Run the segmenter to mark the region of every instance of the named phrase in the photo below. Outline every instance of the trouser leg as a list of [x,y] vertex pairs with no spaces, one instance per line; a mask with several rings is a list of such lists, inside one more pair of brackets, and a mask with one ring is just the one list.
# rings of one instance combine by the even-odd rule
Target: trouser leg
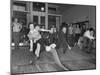
[[52,53],[54,59],[57,65],[58,65],[65,70],[69,70],[68,69],[64,67],[61,63],[58,55],[55,49],[53,49],[49,52]]
[[87,49],[90,54],[92,47],[92,42],[89,38],[87,42],[88,42],[87,46],[88,44],[88,49]]
[[68,43],[66,42],[62,44],[63,52],[64,55],[69,47],[70,47]]
[[19,43],[19,33],[18,32],[14,32],[13,34],[13,38],[15,45],[15,49],[18,49]]

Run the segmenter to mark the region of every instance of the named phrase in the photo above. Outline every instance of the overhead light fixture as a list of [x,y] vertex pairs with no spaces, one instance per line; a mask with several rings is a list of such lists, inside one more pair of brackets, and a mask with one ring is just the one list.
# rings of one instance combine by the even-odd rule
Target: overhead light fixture
[[41,11],[44,11],[44,7],[41,7]]

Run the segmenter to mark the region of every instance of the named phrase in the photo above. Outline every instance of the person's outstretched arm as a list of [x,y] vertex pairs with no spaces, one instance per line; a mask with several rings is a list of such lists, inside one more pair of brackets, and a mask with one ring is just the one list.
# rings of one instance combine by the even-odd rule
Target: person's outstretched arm
[[40,31],[50,32],[50,30],[44,29],[40,29]]

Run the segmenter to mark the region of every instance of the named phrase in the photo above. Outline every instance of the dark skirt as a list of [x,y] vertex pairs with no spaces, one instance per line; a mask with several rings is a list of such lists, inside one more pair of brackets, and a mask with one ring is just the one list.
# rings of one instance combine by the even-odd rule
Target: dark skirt
[[45,50],[45,43],[43,38],[39,39],[36,43],[33,43],[33,52],[35,55],[35,51],[37,47],[38,42],[39,43],[41,47],[40,48],[40,53]]

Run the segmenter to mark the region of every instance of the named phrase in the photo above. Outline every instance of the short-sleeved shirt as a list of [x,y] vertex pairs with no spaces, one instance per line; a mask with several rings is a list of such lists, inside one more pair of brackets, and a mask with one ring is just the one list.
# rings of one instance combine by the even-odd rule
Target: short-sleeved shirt
[[94,39],[94,37],[90,35],[90,31],[88,29],[84,34],[83,36],[89,38],[90,39]]
[[21,28],[22,27],[20,23],[13,23],[13,32],[20,32]]
[[31,30],[29,33],[29,38],[32,39],[37,39],[41,38],[41,36],[39,32],[34,29],[35,30]]
[[73,34],[73,27],[69,27],[69,34]]
[[80,28],[76,28],[75,31],[76,34],[80,34],[81,32]]

